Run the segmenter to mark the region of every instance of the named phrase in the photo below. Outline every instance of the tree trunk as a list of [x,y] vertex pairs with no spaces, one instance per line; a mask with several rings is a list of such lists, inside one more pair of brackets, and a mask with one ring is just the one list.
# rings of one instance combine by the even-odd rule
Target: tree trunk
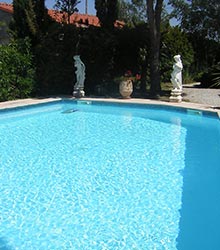
[[147,60],[145,57],[141,64],[141,79],[140,88],[142,95],[145,95],[146,93],[146,89],[147,85],[146,87],[147,79],[147,69],[148,63],[147,65]]
[[155,96],[159,95],[161,90],[160,79],[160,41],[161,35],[160,31],[161,15],[162,10],[163,0],[157,0],[155,4],[155,9],[154,6],[154,0],[146,0],[147,4],[147,12],[149,25],[150,35],[150,87],[150,91],[153,96]]
[[[152,96],[154,96],[159,95],[161,90],[160,79],[160,64],[159,51],[160,43],[158,40],[158,39],[151,38],[151,43],[152,43],[151,47],[150,56],[150,91]],[[159,47],[158,45],[159,42]]]

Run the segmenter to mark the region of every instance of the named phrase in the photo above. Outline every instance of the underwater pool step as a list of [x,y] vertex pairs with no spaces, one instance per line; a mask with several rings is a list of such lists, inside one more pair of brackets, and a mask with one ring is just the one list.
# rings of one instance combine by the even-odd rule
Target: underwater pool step
[[78,104],[91,105],[93,103],[90,101],[84,101],[78,100],[77,103]]
[[197,115],[202,116],[203,114],[203,112],[199,110],[189,109],[187,109],[187,114],[193,115]]

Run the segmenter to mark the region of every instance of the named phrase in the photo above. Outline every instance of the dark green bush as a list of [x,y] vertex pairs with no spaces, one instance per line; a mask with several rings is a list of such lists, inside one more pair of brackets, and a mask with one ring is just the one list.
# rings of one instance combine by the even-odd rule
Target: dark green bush
[[87,95],[95,93],[97,84],[107,87],[108,90],[113,75],[115,43],[115,36],[100,28],[92,27],[85,29],[80,29],[72,25],[66,25],[54,24],[50,29],[47,36],[45,36],[41,44],[39,44],[35,50],[35,56],[37,68],[37,93],[41,95],[55,95],[64,94],[71,95],[76,81],[75,76],[75,70],[73,56],[79,54],[86,67],[85,91]]
[[[73,89],[75,81],[75,72],[73,56],[76,54],[76,50],[77,44],[79,40],[79,31],[75,26],[71,25],[61,25],[56,23],[49,28],[48,33],[44,38],[40,44],[34,49],[35,56],[37,80],[37,95],[47,95],[72,94]],[[81,57],[83,63],[85,58]]]
[[212,82],[213,80],[213,85],[210,87],[213,87],[220,88],[220,61],[216,66],[213,72],[212,73],[213,78]]
[[216,65],[215,65],[208,70],[208,71],[203,74],[200,80],[201,82],[201,87],[206,88],[220,88],[220,62]]
[[0,101],[13,100],[13,99],[29,97],[33,91],[34,87],[34,80],[35,72],[32,63],[32,55],[30,51],[30,43],[26,40],[21,40],[19,41],[10,43],[9,45],[0,45]]
[[183,80],[185,84],[185,80],[189,79],[190,75],[191,75],[190,68],[194,60],[194,54],[192,46],[188,39],[186,34],[185,33],[181,31],[179,27],[168,27],[162,34],[162,38],[161,59],[161,78],[163,82],[170,82],[170,75],[173,69],[172,68],[174,61],[173,57],[178,54],[180,53],[183,64]]
[[102,29],[92,27],[82,33],[82,37],[81,41],[80,52],[84,60],[86,67],[86,81],[85,83],[86,93],[91,94],[99,94],[100,91],[97,91],[97,87],[102,89],[102,94],[107,95],[112,93],[113,89],[112,80],[114,77],[115,53],[117,41],[116,40],[115,33]]

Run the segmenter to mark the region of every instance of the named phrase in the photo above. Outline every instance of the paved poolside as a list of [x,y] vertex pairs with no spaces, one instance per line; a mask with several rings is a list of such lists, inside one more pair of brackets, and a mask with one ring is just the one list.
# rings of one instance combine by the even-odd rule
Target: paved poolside
[[213,106],[218,107],[220,107],[220,89],[216,89],[200,88],[190,87],[187,87],[183,88],[183,99],[194,103],[199,103]]
[[[184,101],[180,103],[168,102],[156,100],[147,99],[133,98],[128,99],[114,98],[82,98],[79,100],[90,101],[112,102],[123,103],[128,103],[147,104],[160,105],[176,107],[180,107],[188,109],[195,109],[205,111],[213,112],[217,113],[220,118],[220,110],[216,108],[215,108],[211,105],[199,103],[185,102]],[[11,101],[4,102],[0,102],[0,109],[5,109],[18,107],[31,105],[47,103],[61,100],[65,99],[74,100],[76,99],[72,97],[67,98],[67,97],[61,98],[63,97],[53,97],[49,98],[33,98],[23,99]]]

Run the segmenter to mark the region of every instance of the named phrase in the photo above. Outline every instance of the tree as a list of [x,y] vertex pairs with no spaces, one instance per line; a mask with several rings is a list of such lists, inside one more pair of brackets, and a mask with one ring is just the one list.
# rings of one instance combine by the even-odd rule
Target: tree
[[95,0],[95,4],[96,14],[100,21],[102,27],[103,27],[107,29],[113,29],[115,21],[118,19],[118,0]]
[[32,0],[33,4],[34,7],[33,7],[36,17],[36,22],[38,26],[38,30],[42,32],[44,31],[46,27],[45,26],[49,23],[47,22],[49,17],[47,13],[47,9],[45,7],[45,0]]
[[146,0],[147,8],[147,13],[149,26],[150,44],[150,90],[152,95],[155,96],[159,94],[161,90],[160,79],[160,43],[161,35],[160,28],[161,20],[161,16],[163,4],[163,0],[156,0],[158,1],[150,0]]
[[170,80],[170,74],[172,69],[173,61],[173,56],[176,55],[180,54],[183,62],[184,67],[183,74],[183,79],[186,80],[189,75],[190,71],[191,70],[192,70],[191,66],[194,60],[194,52],[191,44],[186,33],[182,31],[179,27],[175,26],[176,27],[168,26],[165,31],[166,32],[162,32],[161,39],[161,45],[162,43],[161,50],[161,75],[162,81],[169,82]]
[[66,23],[70,24],[70,18],[73,13],[78,12],[78,9],[76,7],[80,2],[80,0],[56,0],[56,2],[54,6],[54,8],[62,12],[63,12],[63,16],[64,22],[68,22]]
[[131,26],[135,26],[142,22],[146,22],[147,16],[147,14],[145,8],[144,0],[133,0],[130,2],[124,0],[120,0],[119,3],[119,19],[125,21],[127,25]]
[[13,3],[13,21],[11,25],[11,28],[14,33],[14,37],[17,38],[21,38],[30,37],[32,41],[32,45],[38,43],[41,38],[42,34],[45,33],[45,29],[47,25],[49,19],[45,6],[45,0],[14,0]]
[[194,0],[190,1],[182,0],[169,0],[173,7],[173,11],[172,15],[177,18],[180,22],[180,28],[186,32],[192,44],[195,56],[194,72],[196,72],[198,77],[197,80],[201,81],[201,74],[206,73],[213,69],[218,63],[220,59],[220,2],[215,0]]
[[15,37],[24,38],[28,36],[30,36],[30,32],[26,16],[26,11],[28,7],[28,2],[25,0],[13,0],[13,22],[11,26],[11,28],[14,32],[14,35]]
[[220,42],[220,2],[216,0],[193,0],[189,1],[183,0],[170,0],[170,4],[172,5],[174,9],[172,15],[177,18],[180,22],[181,28],[188,32],[192,33],[196,33],[206,38],[215,40]]

